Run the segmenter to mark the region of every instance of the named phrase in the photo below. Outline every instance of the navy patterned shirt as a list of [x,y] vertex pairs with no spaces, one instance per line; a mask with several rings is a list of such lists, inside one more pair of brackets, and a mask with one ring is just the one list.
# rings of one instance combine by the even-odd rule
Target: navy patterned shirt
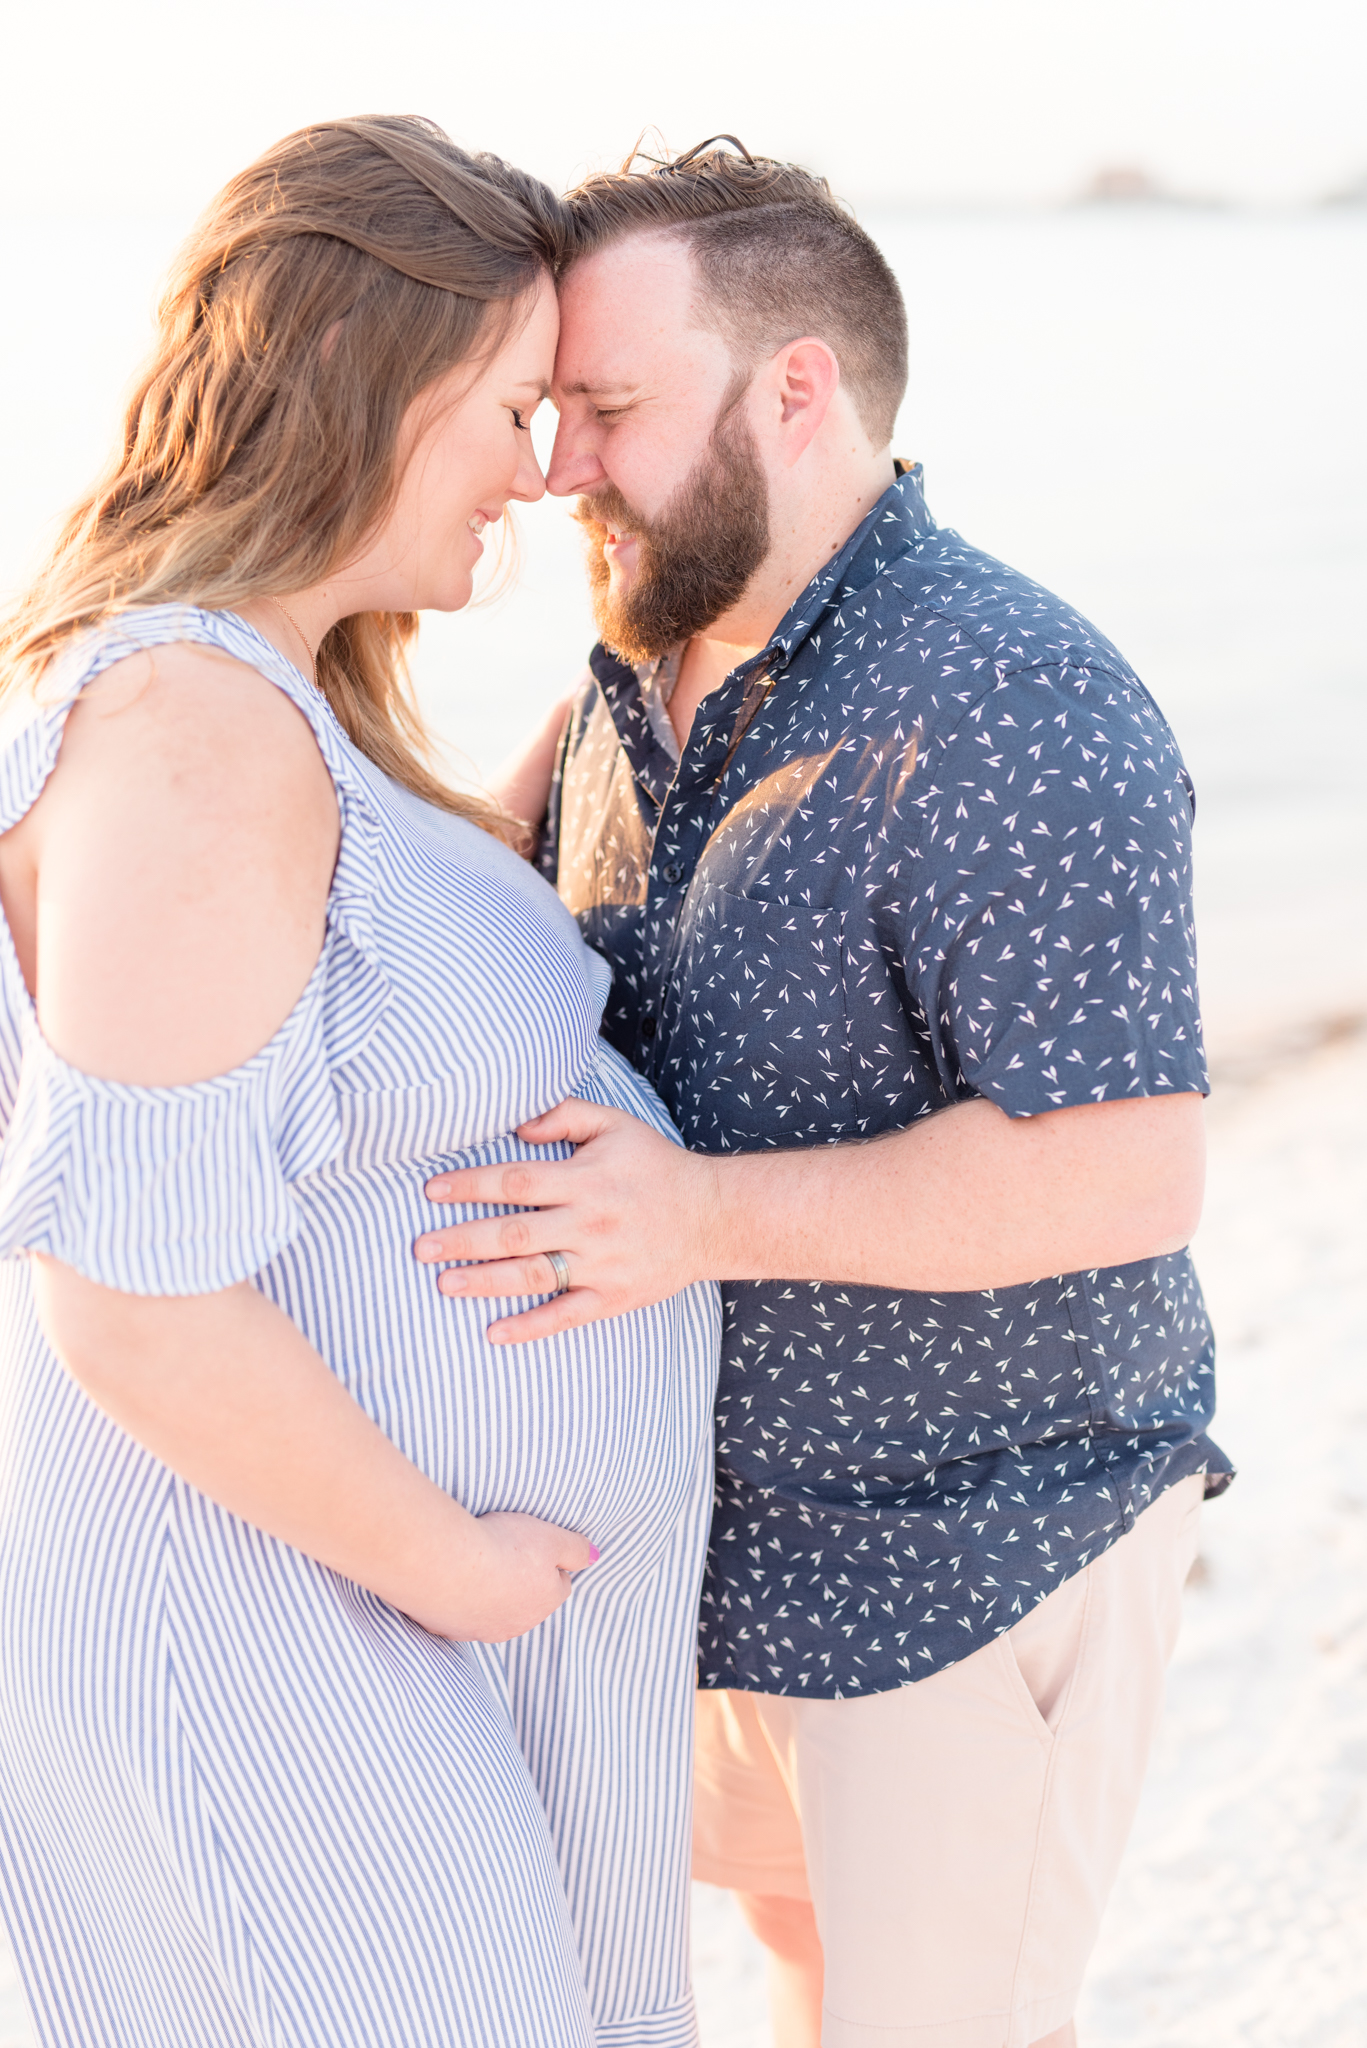
[[[785,617],[767,648],[702,701],[680,761],[660,710],[658,679],[596,648],[561,749],[543,844],[543,867],[615,973],[604,1030],[659,1090],[690,1147],[714,1153],[823,1144],[894,1130],[945,1106],[983,1095],[1014,1117],[1119,1097],[1205,1090],[1191,907],[1191,786],[1168,726],[1134,673],[1096,630],[1041,588],[934,524],[914,470],[904,473]],[[991,1639],[1126,1531],[1154,1496],[1192,1472],[1220,1491],[1231,1468],[1204,1434],[1214,1409],[1213,1340],[1189,1254],[986,1292],[934,1294],[813,1281],[729,1284],[717,1422],[718,1486],[700,1629],[702,1684],[837,1698],[892,1688],[942,1669]]]

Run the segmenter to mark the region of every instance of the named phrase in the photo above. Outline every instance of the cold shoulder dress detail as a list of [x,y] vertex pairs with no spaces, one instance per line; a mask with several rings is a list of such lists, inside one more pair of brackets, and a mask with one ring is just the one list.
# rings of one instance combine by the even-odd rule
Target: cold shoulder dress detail
[[[649,1310],[499,1351],[483,1335],[501,1306],[443,1298],[410,1247],[435,1216],[423,1183],[442,1166],[526,1156],[513,1128],[569,1094],[626,1109],[673,1136],[655,1096],[597,1034],[608,975],[550,889],[487,835],[412,798],[356,753],[316,690],[236,616],[168,607],[127,614],[69,654],[34,717],[0,752],[0,831],[28,812],[54,766],[68,708],[90,679],[136,650],[185,641],[220,649],[265,674],[306,718],[337,789],[342,832],[321,957],[297,1005],[268,1044],[231,1073],[186,1087],[129,1087],[77,1072],[46,1043],[0,920],[0,1902],[43,2048],[682,2048],[696,2039],[687,1975],[688,1781],[697,1599],[711,1494],[710,1415],[720,1328],[716,1290],[697,1286]],[[64,1372],[37,1323],[26,1254],[37,1250],[126,1293],[185,1296],[249,1281],[297,1324],[362,1408],[421,1470],[475,1513],[515,1508],[586,1532],[604,1554],[550,1621],[504,1649],[454,1644],[428,1634],[374,1595],[219,1508],[115,1427]]]

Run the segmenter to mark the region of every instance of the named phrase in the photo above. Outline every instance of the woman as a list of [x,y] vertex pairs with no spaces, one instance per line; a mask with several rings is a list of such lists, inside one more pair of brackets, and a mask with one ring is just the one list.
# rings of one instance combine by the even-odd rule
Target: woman
[[[434,1169],[524,1156],[512,1130],[571,1091],[668,1128],[650,1092],[596,1037],[606,976],[553,896],[499,838],[499,818],[446,791],[424,764],[400,669],[416,610],[465,604],[485,525],[544,489],[526,430],[554,360],[558,202],[537,182],[410,119],[326,123],[285,140],[222,193],[183,254],[118,458],[10,624],[3,655],[12,698],[39,686],[0,755],[0,1335],[0,1895],[42,2042],[224,2048],[260,2044],[658,2044],[692,2040],[683,1930],[692,1632],[709,1497],[708,1430],[718,1311],[710,1289],[537,1344],[493,1350],[477,1305],[445,1300],[410,1254]],[[510,1669],[496,1644],[534,1629]]]

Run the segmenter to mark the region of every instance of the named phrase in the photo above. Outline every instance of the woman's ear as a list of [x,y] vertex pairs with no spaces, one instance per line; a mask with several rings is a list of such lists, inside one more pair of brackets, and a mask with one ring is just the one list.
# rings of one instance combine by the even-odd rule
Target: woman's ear
[[779,438],[786,461],[793,463],[803,454],[824,421],[841,381],[839,361],[827,343],[812,337],[804,337],[787,344],[774,360],[781,408]]

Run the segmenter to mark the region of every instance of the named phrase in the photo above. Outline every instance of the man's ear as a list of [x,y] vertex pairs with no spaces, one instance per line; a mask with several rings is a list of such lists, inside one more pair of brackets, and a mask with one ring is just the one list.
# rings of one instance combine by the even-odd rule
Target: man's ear
[[803,337],[784,346],[773,361],[781,410],[779,440],[785,460],[791,465],[804,453],[821,426],[840,385],[840,365],[830,345],[813,337]]

